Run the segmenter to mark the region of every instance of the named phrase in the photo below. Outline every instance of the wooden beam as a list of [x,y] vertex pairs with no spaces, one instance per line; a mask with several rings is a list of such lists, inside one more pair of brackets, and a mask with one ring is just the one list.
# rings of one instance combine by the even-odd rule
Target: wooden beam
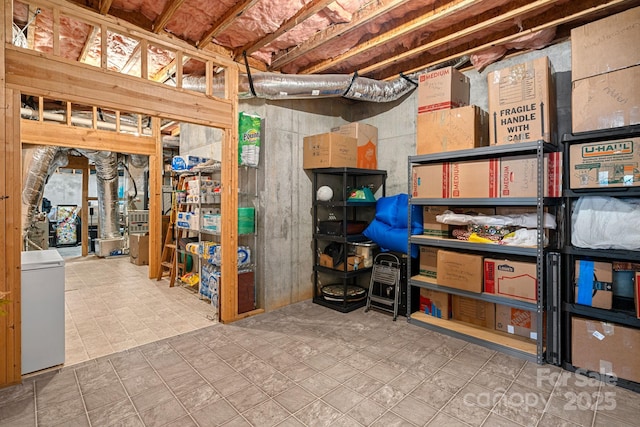
[[275,55],[269,68],[271,70],[279,70],[285,65],[304,55],[310,51],[318,48],[334,39],[345,35],[361,27],[376,18],[388,12],[405,3],[407,0],[379,0],[375,2],[370,2],[361,9],[356,12],[349,23],[332,25],[324,30],[318,32],[308,39],[297,46]]
[[596,0],[585,0],[581,2],[573,2],[562,6],[562,10],[557,12],[556,16],[548,15],[552,11],[545,12],[545,14],[526,21],[525,29],[513,28],[493,34],[470,44],[454,46],[438,55],[429,56],[428,60],[418,59],[411,63],[403,62],[396,64],[389,68],[385,68],[383,72],[374,73],[371,77],[378,79],[396,79],[399,73],[409,74],[423,70],[431,66],[457,59],[463,56],[474,54],[498,45],[504,44],[528,34],[569,23],[579,21],[608,9],[627,3],[627,0],[612,0],[608,1]]
[[157,118],[152,118],[152,136],[155,142],[155,153],[149,156],[149,265],[148,272],[149,278],[155,278],[160,265],[163,242],[162,237],[162,183],[163,161],[162,137],[160,128],[161,124],[161,120]]
[[[221,202],[222,232],[221,276],[219,294],[219,317],[221,322],[232,322],[238,319],[238,279],[237,258],[238,234],[237,230],[238,212],[238,119],[238,111],[237,102],[234,102],[231,114],[235,119],[231,128],[225,130],[222,150],[223,154],[221,176],[222,187]],[[227,70],[226,80],[227,98],[237,101],[239,72],[235,69]]]
[[209,30],[208,29],[196,44],[198,48],[202,49],[206,46],[211,43],[213,38],[228,28],[234,21],[237,18],[243,14],[247,10],[257,3],[259,0],[240,0],[217,21],[212,26]]
[[293,16],[281,24],[277,30],[254,42],[247,44],[236,50],[235,58],[241,57],[244,51],[248,55],[257,51],[275,40],[287,32],[322,10],[335,1],[336,0],[313,0],[306,4]]
[[184,0],[171,0],[167,2],[161,15],[153,22],[152,27],[152,31],[157,34],[164,30],[165,27],[169,21],[184,2]]
[[436,47],[440,47],[457,39],[468,36],[507,21],[513,20],[526,13],[530,13],[553,4],[556,0],[538,0],[526,5],[471,26],[442,38],[425,43],[415,48],[406,51],[359,70],[360,75],[364,75],[370,73],[376,70],[384,68],[392,64],[420,54]]
[[52,34],[53,41],[53,53],[56,57],[60,55],[60,9],[53,9],[53,36]]
[[2,275],[0,279],[0,292],[8,294],[9,304],[1,306],[7,315],[0,316],[0,342],[2,346],[0,350],[0,386],[19,383],[21,379],[21,251],[22,247],[21,236],[21,191],[22,187],[21,172],[21,152],[19,139],[20,127],[19,111],[20,105],[20,93],[3,86],[2,97],[7,108],[3,110],[2,117],[4,124],[2,135],[3,142],[1,151],[4,163],[0,179],[0,211],[3,236],[0,246],[3,252],[0,268]]
[[113,72],[106,72],[94,67],[61,58],[46,58],[35,52],[8,46],[5,53],[6,59],[6,74],[7,84],[28,94],[55,99],[66,99],[79,104],[93,105],[152,116],[165,117],[181,121],[224,129],[230,128],[238,119],[231,117],[233,101],[214,98],[191,91],[184,91],[161,84]]
[[[121,69],[120,72],[124,74],[129,74],[134,65],[140,60],[137,55],[142,53],[142,48],[141,43],[138,43],[133,50],[130,55],[126,62]],[[143,75],[141,78],[145,78]],[[140,59],[141,61],[141,56]]]
[[66,126],[55,123],[22,120],[21,138],[24,143],[86,149],[90,150],[98,147],[102,150],[131,154],[151,155],[155,154],[155,139],[147,136],[138,136],[122,133],[84,128],[75,126]]
[[96,38],[99,33],[100,29],[98,26],[93,26],[88,34],[83,46],[82,50],[78,58],[78,62],[84,63],[89,52]]
[[[129,17],[135,13],[122,12],[125,16],[118,16],[118,9],[110,10],[111,15],[100,15],[85,7],[81,7],[66,0],[37,0],[42,7],[51,9],[58,8],[62,10],[64,15],[84,23],[101,27],[117,29],[118,33],[137,39],[146,39],[152,44],[167,50],[175,50],[180,49],[190,56],[204,60],[213,60],[218,64],[226,67],[235,66],[235,62],[231,60],[229,55],[225,54],[221,55],[215,50],[208,50],[205,54],[191,44],[179,38],[165,32],[157,34],[151,32],[151,21],[145,18],[147,22],[139,22]],[[106,33],[102,42],[106,44]]]
[[[3,127],[0,131],[0,230],[4,236],[9,236],[10,229],[8,216],[10,212],[10,190],[8,181],[10,177],[9,168],[14,166],[7,158],[7,152],[13,141],[13,133],[9,125],[11,118],[7,115],[8,111],[6,107],[14,107],[8,101],[12,99],[12,95],[7,93],[5,81],[5,47],[12,38],[12,14],[13,0],[3,0],[0,12],[0,20],[2,24],[0,30],[0,106],[0,122]],[[19,382],[20,374],[14,365],[16,340],[14,303],[9,304],[0,308],[8,312],[6,316],[0,316],[0,388]],[[9,280],[9,270],[15,266],[9,264],[7,259],[3,255],[0,259],[0,290],[2,297],[13,301],[11,296],[6,292],[11,292],[11,284]],[[0,252],[4,254],[9,247],[9,240],[2,238],[0,242]]]
[[103,15],[107,15],[108,14],[111,7],[112,3],[113,0],[100,0],[100,4],[99,13]]
[[[443,19],[469,8],[474,5],[478,1],[470,0],[456,0],[453,2],[427,12],[419,17],[359,44],[346,52],[308,67],[300,71],[301,74],[311,74],[320,72],[332,67],[335,67],[338,63],[346,61],[358,55],[364,54],[368,51],[391,42]],[[553,0],[538,0],[547,3]],[[364,74],[363,70],[358,70],[360,74]]]

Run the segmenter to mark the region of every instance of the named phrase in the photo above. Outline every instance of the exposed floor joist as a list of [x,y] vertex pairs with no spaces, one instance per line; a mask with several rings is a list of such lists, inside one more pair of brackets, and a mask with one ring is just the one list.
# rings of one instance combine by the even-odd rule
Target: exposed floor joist
[[313,50],[317,49],[334,38],[342,36],[361,27],[376,18],[390,11],[406,2],[406,0],[381,0],[369,4],[355,14],[351,22],[346,24],[339,24],[328,27],[327,29],[319,32],[309,39],[303,42],[297,46],[276,55],[273,59],[269,69],[274,70],[279,70],[285,65]]
[[312,0],[296,13],[293,17],[282,23],[278,29],[259,40],[248,44],[236,50],[236,59],[243,56],[244,51],[248,55],[257,51],[275,40],[298,25],[319,12],[335,1],[336,0]]
[[[477,0],[459,0],[428,12],[417,18],[403,25],[386,32],[372,39],[362,43],[346,52],[300,71],[301,74],[312,74],[321,72],[349,59],[397,39],[411,33],[436,21],[441,20],[447,17],[472,6]],[[360,75],[366,72],[359,69]],[[542,1],[549,2],[554,0],[544,0]]]
[[257,3],[260,0],[244,0],[240,1],[216,22],[212,26],[208,31],[207,30],[197,44],[198,48],[203,48],[212,42],[212,39],[230,26],[236,18],[240,16],[247,10]]
[[158,33],[164,30],[165,27],[169,21],[184,2],[186,0],[170,0],[165,6],[165,8],[160,16],[156,20],[153,24],[153,32],[157,34]]

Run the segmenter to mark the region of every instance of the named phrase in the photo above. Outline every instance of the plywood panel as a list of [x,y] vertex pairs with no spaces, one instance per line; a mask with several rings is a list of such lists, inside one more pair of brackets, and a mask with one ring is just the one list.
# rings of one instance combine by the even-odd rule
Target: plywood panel
[[8,87],[18,89],[30,94],[92,105],[98,105],[123,111],[130,111],[159,117],[163,117],[225,129],[230,129],[234,121],[231,117],[234,102],[210,97],[199,93],[173,88],[162,84],[98,69],[94,67],[57,58],[46,57],[40,54],[8,47],[5,52],[6,58],[6,78]]

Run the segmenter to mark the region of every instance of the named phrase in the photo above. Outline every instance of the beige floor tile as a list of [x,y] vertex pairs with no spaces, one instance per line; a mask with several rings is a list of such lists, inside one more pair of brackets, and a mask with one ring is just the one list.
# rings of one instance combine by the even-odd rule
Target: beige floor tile
[[[87,360],[198,329],[215,324],[205,316],[213,311],[208,301],[200,300],[195,293],[180,287],[169,288],[167,280],[148,279],[148,267],[132,265],[127,257],[106,258],[71,256],[65,256],[66,290],[65,297],[67,364],[75,364]],[[65,248],[65,253],[75,253],[72,248]]]

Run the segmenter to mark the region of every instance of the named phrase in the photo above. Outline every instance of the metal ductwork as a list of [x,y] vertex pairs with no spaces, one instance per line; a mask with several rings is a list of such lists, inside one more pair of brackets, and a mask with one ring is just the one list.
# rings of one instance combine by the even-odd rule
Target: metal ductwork
[[100,239],[112,239],[121,237],[118,216],[118,161],[116,153],[104,151],[76,150],[94,162],[96,170],[97,191],[98,199],[98,210]]
[[[252,74],[240,74],[239,79],[239,98],[248,98],[255,97],[273,100],[328,98],[341,97],[360,101],[381,103],[394,101],[417,88],[419,75],[447,66],[459,67],[469,61],[468,55],[463,57],[430,67],[422,71],[408,75],[402,75],[392,81],[379,81],[355,75],[326,74],[310,75],[294,75],[264,72]],[[204,76],[183,76],[182,87],[186,89],[205,93],[206,81]],[[213,94],[224,93],[224,76],[218,75],[213,78]]]
[[66,151],[54,146],[38,146],[28,149],[31,155],[25,156],[25,160],[29,163],[23,166],[25,171],[23,178],[22,203],[22,225],[23,233],[26,233],[32,223],[40,205],[42,200],[45,185],[50,175],[59,167],[65,167],[68,163],[68,155]]

